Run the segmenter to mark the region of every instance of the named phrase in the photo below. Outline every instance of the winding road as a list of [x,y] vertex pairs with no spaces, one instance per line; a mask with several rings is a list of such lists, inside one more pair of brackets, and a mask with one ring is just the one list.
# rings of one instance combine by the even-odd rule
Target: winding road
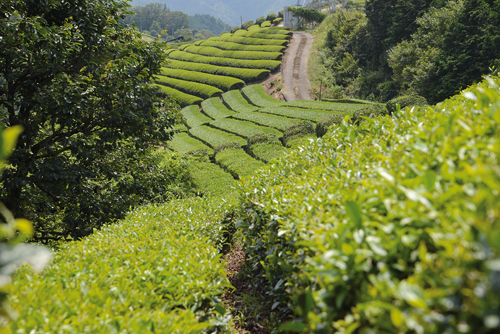
[[305,100],[311,100],[310,95],[311,84],[310,83],[307,71],[307,63],[309,51],[312,45],[313,38],[310,34],[303,32],[294,32],[290,43],[287,48],[283,57],[282,67],[283,85],[283,94],[286,101],[290,101],[302,99]]

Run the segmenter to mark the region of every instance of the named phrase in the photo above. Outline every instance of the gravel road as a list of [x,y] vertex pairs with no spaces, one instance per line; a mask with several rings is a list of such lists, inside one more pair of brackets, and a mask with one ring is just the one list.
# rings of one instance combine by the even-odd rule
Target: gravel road
[[285,52],[282,63],[283,87],[283,93],[285,100],[290,101],[302,99],[307,100],[311,100],[310,95],[311,86],[307,72],[307,62],[309,51],[313,41],[313,37],[309,34],[304,32],[294,32],[293,37]]

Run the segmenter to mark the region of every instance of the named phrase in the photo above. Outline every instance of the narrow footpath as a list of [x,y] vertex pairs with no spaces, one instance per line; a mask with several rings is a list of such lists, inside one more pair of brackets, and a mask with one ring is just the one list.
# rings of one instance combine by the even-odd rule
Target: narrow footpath
[[293,37],[288,47],[285,52],[282,63],[283,89],[283,94],[286,101],[301,100],[311,100],[310,94],[311,86],[307,71],[307,63],[309,51],[312,45],[313,38],[310,34],[303,32],[294,32]]

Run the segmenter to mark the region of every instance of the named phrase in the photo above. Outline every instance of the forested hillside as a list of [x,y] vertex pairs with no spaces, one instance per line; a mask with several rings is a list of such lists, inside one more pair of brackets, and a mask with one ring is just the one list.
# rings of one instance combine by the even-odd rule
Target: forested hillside
[[480,80],[482,75],[490,72],[489,68],[495,65],[500,56],[500,2],[496,0],[411,1],[401,0],[372,0],[367,2],[365,14],[356,11],[340,12],[327,18],[318,29],[316,43],[318,49],[316,82],[322,81],[327,86],[328,94],[345,94],[353,96],[364,97],[385,101],[401,94],[420,94],[431,102],[438,102],[456,93],[460,89]]
[[209,1],[195,0],[133,0],[131,4],[135,6],[139,5],[143,6],[152,2],[158,2],[167,4],[173,11],[181,11],[189,15],[202,14],[208,14],[216,17],[232,26],[241,25],[241,17],[243,17],[243,22],[250,20],[254,20],[259,17],[266,16],[270,13],[277,13],[285,7],[285,6],[295,4],[296,0],[272,0],[268,1],[264,0],[248,1],[220,0]]

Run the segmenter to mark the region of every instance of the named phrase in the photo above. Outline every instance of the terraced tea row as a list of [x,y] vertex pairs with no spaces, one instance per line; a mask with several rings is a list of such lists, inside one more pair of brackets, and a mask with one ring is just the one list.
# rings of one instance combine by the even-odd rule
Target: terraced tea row
[[268,28],[258,30],[249,31],[241,30],[235,34],[225,33],[218,37],[213,37],[207,40],[181,46],[179,49],[170,49],[166,51],[168,60],[161,72],[162,76],[156,76],[155,83],[170,88],[161,90],[165,93],[169,91],[171,96],[183,107],[192,104],[200,104],[201,100],[220,95],[222,92],[241,88],[244,83],[264,79],[272,72],[279,70],[281,64],[282,52],[287,44],[291,34],[288,30]]
[[317,126],[322,126],[323,120],[335,117],[340,121],[347,115],[351,115],[356,110],[364,107],[364,104],[332,103],[301,101],[296,101],[292,103],[276,100],[267,96],[261,85],[252,85],[244,88],[241,92],[237,90],[228,91],[219,97],[213,97],[205,100],[199,105],[193,105],[183,108],[181,112],[188,131],[176,134],[167,144],[168,148],[183,154],[199,154],[206,155],[234,176],[245,176],[247,168],[254,168],[284,154],[289,147],[296,146],[303,137],[316,138]]

